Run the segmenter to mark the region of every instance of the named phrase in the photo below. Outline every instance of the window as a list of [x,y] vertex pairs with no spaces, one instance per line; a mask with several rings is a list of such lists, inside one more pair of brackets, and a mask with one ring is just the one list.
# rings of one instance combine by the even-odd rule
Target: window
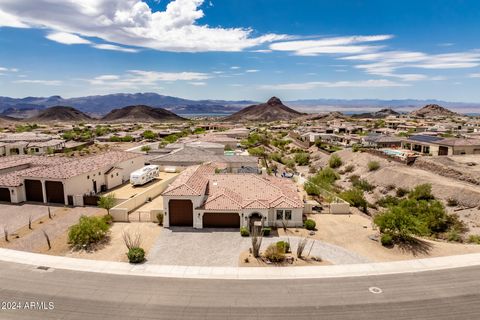
[[111,176],[112,179],[114,177],[112,173]]
[[292,211],[290,210],[285,210],[285,220],[292,220]]
[[277,210],[276,213],[276,220],[283,220],[283,210]]
[[89,174],[88,176],[87,174],[87,180],[91,179],[90,178]]

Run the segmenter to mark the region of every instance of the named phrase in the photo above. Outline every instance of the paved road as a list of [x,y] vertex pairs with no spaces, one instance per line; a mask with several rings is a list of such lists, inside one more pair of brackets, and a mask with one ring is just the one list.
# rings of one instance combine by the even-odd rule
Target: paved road
[[[480,314],[480,267],[473,267],[426,272],[369,277],[285,280],[219,280],[177,279],[128,276],[61,270],[40,271],[30,266],[0,262],[0,296],[2,301],[35,301],[54,302],[54,311],[0,311],[0,319],[213,319],[410,319],[478,319]],[[378,287],[384,291],[376,294],[369,291],[369,287]]]

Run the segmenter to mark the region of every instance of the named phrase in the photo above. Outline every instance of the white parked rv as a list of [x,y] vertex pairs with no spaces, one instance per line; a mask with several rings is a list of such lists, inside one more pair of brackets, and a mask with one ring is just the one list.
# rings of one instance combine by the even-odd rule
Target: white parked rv
[[130,182],[133,186],[142,185],[147,183],[155,179],[159,174],[159,166],[155,165],[149,165],[142,168],[131,173],[130,178]]

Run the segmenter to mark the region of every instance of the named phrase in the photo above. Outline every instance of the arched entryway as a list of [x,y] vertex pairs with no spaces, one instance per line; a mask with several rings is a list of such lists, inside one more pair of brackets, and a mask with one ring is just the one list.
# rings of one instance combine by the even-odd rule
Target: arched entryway
[[255,222],[261,221],[260,222],[263,220],[263,216],[260,213],[255,212],[251,214],[250,213],[249,220],[249,227],[251,233],[255,224]]

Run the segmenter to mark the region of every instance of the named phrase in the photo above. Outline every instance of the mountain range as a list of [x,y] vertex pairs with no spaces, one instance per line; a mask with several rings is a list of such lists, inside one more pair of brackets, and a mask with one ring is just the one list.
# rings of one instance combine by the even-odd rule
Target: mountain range
[[262,121],[266,122],[290,120],[296,118],[304,114],[288,107],[284,105],[280,99],[276,97],[272,97],[265,103],[258,104],[249,106],[225,118],[224,121],[236,122],[251,121]]
[[[0,113],[5,116],[24,118],[35,116],[39,111],[51,106],[71,106],[91,116],[98,118],[115,109],[133,105],[145,105],[163,108],[180,115],[197,114],[208,114],[229,115],[258,102],[246,100],[235,101],[225,100],[192,100],[152,93],[136,93],[132,94],[118,93],[117,94],[101,95],[70,98],[63,98],[59,96],[18,98],[0,97]],[[331,99],[310,99],[308,100],[300,100],[286,101],[285,103],[296,110],[309,113],[317,113],[323,111],[340,111],[348,114],[369,112],[387,108],[393,109],[397,112],[409,112],[429,104],[437,104],[461,113],[472,113],[480,111],[480,103],[453,102],[434,100],[416,100],[412,99],[398,100],[358,99],[353,100]]]

